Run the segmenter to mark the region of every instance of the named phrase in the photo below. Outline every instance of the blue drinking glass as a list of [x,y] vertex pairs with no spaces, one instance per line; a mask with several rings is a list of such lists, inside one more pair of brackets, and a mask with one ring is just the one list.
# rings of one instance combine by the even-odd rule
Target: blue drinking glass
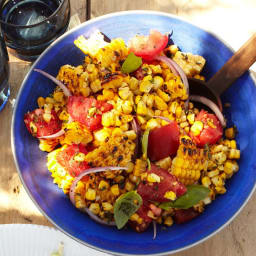
[[32,61],[36,59],[43,51],[47,47],[67,30],[70,19],[70,0],[2,0],[0,6],[0,21],[2,30],[6,44],[8,47],[12,48],[18,57],[25,60]]
[[10,94],[10,89],[8,81],[9,77],[9,62],[8,55],[5,43],[0,28],[0,111],[2,110],[7,102],[8,98]]

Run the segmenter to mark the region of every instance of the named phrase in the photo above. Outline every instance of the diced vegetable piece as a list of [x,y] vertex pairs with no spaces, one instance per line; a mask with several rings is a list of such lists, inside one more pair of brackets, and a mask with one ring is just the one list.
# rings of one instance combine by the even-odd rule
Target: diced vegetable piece
[[124,73],[130,73],[138,69],[142,64],[142,60],[141,58],[136,56],[132,51],[127,57],[122,65],[121,70]]

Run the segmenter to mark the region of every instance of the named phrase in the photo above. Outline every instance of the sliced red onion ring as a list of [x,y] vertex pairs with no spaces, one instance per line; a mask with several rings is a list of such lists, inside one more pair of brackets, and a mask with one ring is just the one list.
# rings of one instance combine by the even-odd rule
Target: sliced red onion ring
[[62,89],[64,94],[68,97],[72,95],[68,88],[60,81],[53,76],[49,74],[42,70],[38,69],[35,69],[33,70],[40,73],[51,80],[56,84]]
[[134,117],[131,124],[132,125],[132,129],[134,130],[137,135],[137,137],[140,133],[140,128],[138,124],[135,119],[135,117]]
[[158,118],[170,123],[174,122],[172,121],[166,117],[160,116],[153,116],[153,118]]
[[205,97],[196,95],[190,95],[189,99],[192,101],[199,102],[207,106],[215,113],[223,127],[227,126],[226,125],[226,122],[224,117],[218,106],[212,101]]
[[95,221],[101,224],[111,226],[116,226],[116,223],[114,221],[108,222],[101,219],[96,215],[91,212],[88,208],[84,208],[83,210]]
[[157,228],[156,221],[151,222],[153,223],[153,239],[155,239],[157,234]]
[[[179,75],[181,78],[185,87],[187,95],[189,95],[189,85],[188,80],[186,75],[182,69],[176,62],[169,58],[165,56],[157,56],[155,59],[163,62],[170,68],[175,75]],[[187,109],[188,105],[188,99],[185,103],[185,106]]]
[[38,137],[40,139],[53,139],[61,136],[65,134],[65,131],[63,130],[58,131],[57,133],[50,135]]

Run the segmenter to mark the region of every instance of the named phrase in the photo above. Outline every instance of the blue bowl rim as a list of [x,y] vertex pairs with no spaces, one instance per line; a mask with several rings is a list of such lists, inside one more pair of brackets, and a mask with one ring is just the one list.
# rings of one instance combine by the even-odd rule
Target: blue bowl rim
[[[33,64],[24,79],[22,83],[16,98],[17,103],[20,99],[21,93],[30,75],[34,68],[37,64],[51,48],[68,35],[74,33],[72,32],[78,30],[82,27],[99,20],[103,20],[109,17],[130,15],[131,14],[136,14],[141,15],[145,14],[150,15],[150,14],[155,15],[168,17],[183,21],[193,25],[203,31],[208,33],[217,39],[224,44],[228,49],[234,53],[234,49],[224,40],[220,37],[214,33],[186,19],[173,14],[158,11],[142,10],[130,10],[128,11],[123,11],[110,13],[84,22],[72,29],[67,32],[60,37],[49,46],[40,56]],[[14,141],[15,141],[14,126],[15,119],[17,108],[17,104],[15,104],[12,118],[11,129],[11,143],[12,151],[17,171],[24,187],[30,198],[37,207],[44,217],[48,220],[59,230],[76,241],[91,248],[105,253],[109,253],[113,254],[113,252],[108,250],[102,249],[98,247],[93,246],[75,237],[64,230],[59,226],[42,210],[40,206],[36,201],[26,185],[19,167],[16,155]],[[207,240],[215,235],[231,223],[242,210],[248,202],[254,192],[256,188],[256,182],[254,186],[244,202],[234,215],[223,225],[213,232],[202,239],[198,241],[179,249],[168,251],[162,253],[146,254],[141,254],[139,255],[155,256],[159,256],[168,255],[183,251],[198,245]],[[256,87],[256,78],[253,74],[249,68],[249,76],[251,77],[254,84]],[[122,255],[127,256],[132,254],[118,253],[118,255]]]

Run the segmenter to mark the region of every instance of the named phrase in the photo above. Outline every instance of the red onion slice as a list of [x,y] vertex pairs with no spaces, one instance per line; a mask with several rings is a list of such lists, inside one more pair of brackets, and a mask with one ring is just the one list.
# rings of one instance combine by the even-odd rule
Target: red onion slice
[[157,233],[157,228],[156,221],[153,221],[153,241],[156,237]]
[[[165,56],[157,56],[155,59],[163,62],[170,68],[175,75],[179,75],[181,78],[186,90],[187,95],[189,95],[189,85],[188,80],[186,75],[182,69],[176,62],[169,58]],[[185,106],[187,109],[188,105],[188,99],[185,103]]]
[[38,137],[40,139],[53,139],[61,136],[65,134],[65,131],[63,130],[58,131],[57,133],[50,135]]
[[85,208],[83,209],[92,219],[100,224],[111,226],[116,226],[116,223],[114,221],[108,222],[101,219],[96,215],[91,212],[88,208]]
[[166,117],[160,116],[153,116],[153,118],[158,118],[170,123],[174,122],[172,121]]
[[62,89],[64,94],[68,97],[72,95],[68,88],[60,81],[53,76],[49,74],[42,70],[38,69],[34,69],[34,71],[41,73],[43,75],[48,78],[56,84]]
[[215,114],[218,118],[223,127],[227,126],[226,125],[226,122],[224,117],[218,106],[212,101],[205,97],[196,95],[190,95],[189,99],[192,101],[199,102],[209,107]]
[[141,133],[141,129],[135,118],[136,117],[134,117],[131,123],[132,128],[136,134],[137,135],[135,141],[136,146],[134,152],[134,158],[137,158],[139,153],[139,144]]

